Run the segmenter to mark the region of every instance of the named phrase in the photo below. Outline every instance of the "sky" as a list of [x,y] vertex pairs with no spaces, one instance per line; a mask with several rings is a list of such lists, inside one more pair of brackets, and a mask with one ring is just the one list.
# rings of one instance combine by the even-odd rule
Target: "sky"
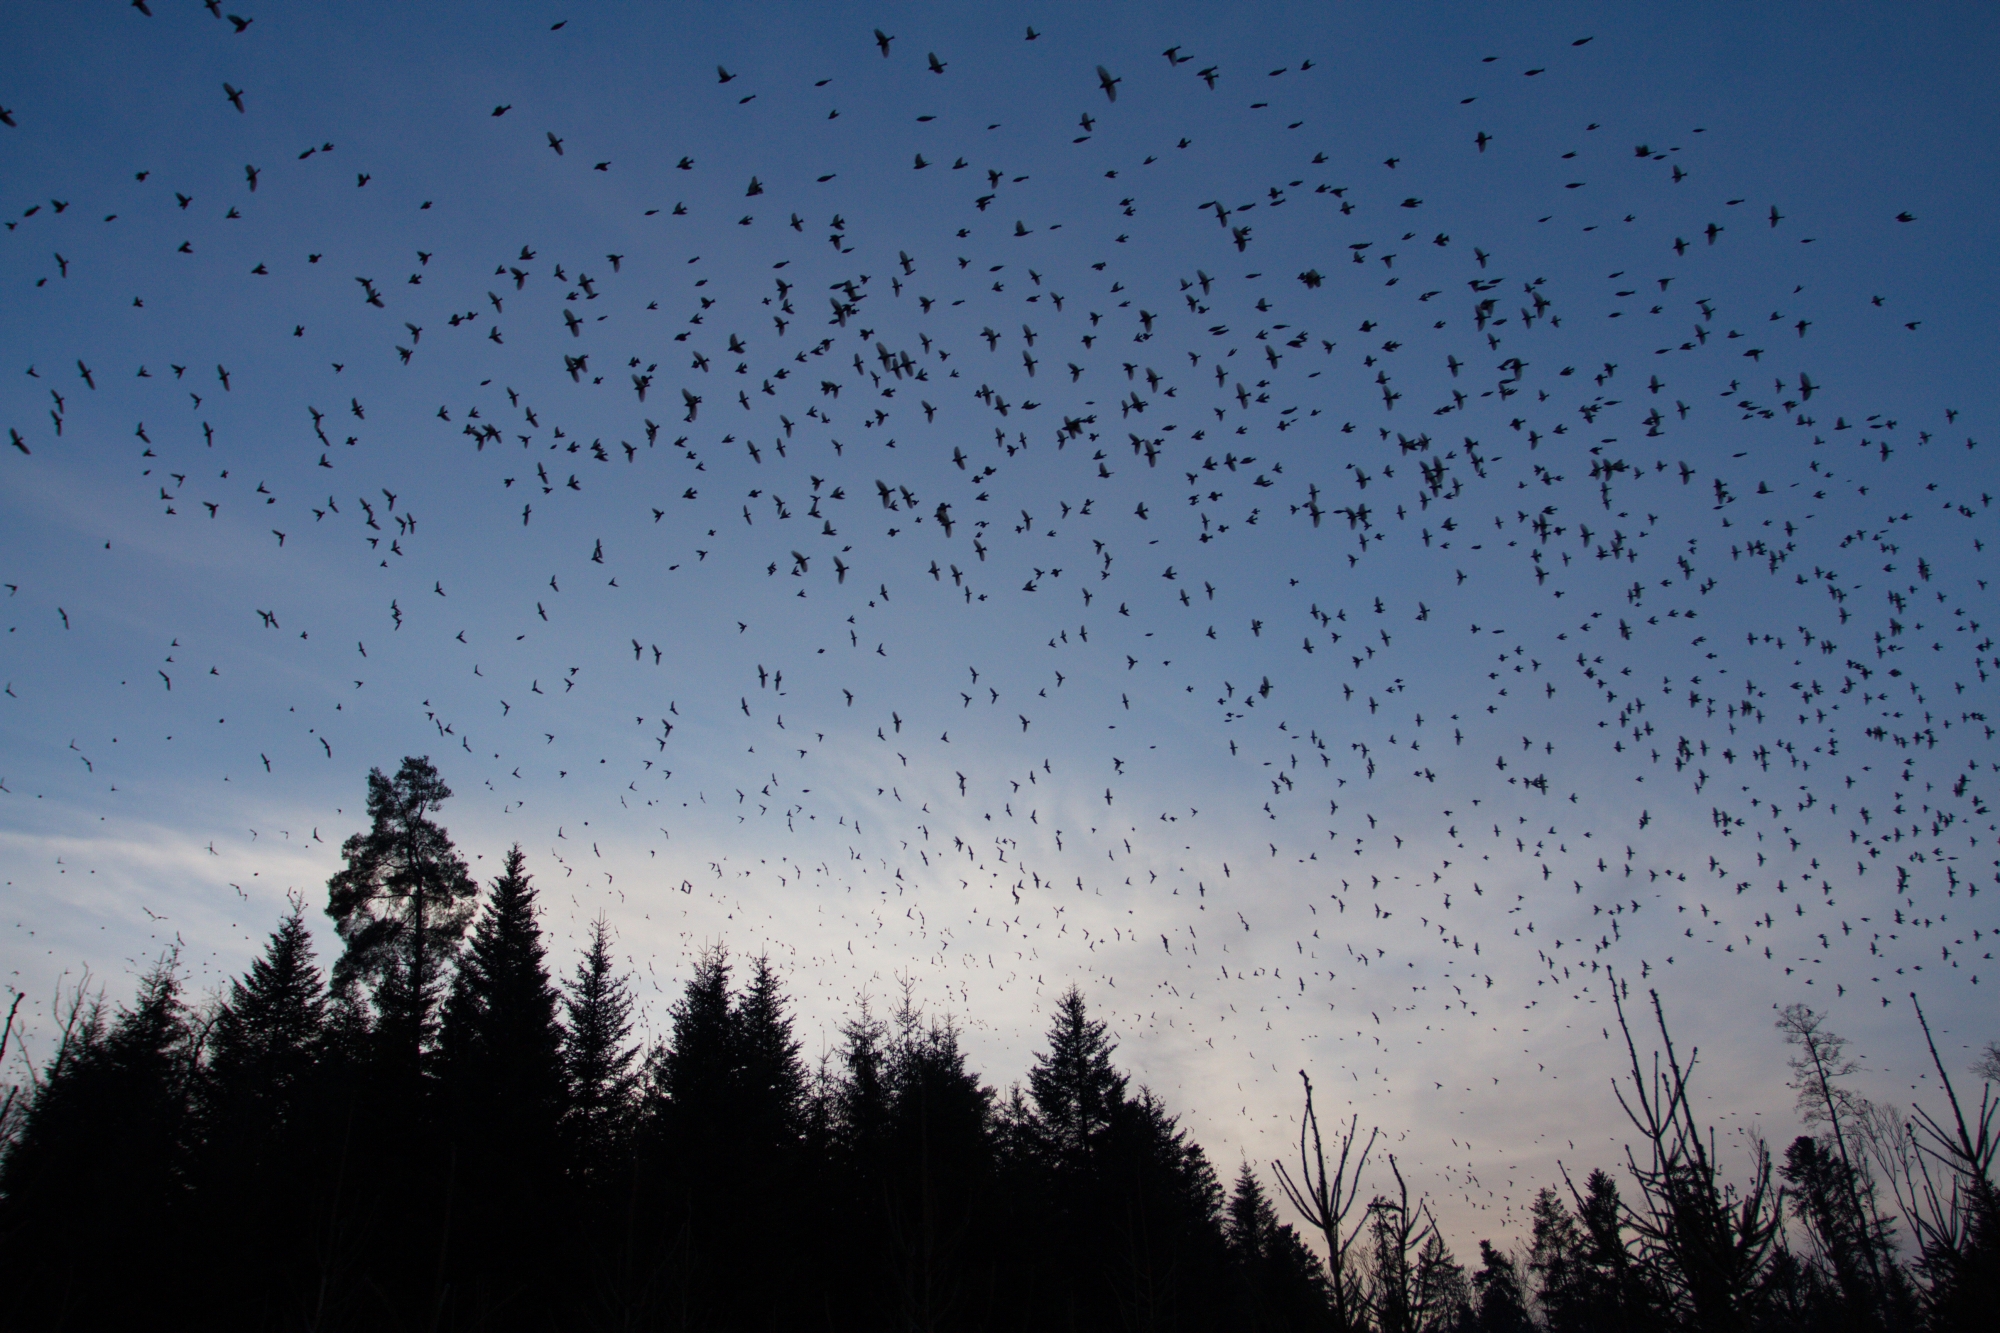
[[440,816],[483,879],[518,841],[540,888],[559,966],[601,914],[640,983],[655,1033],[701,949],[776,960],[816,1064],[861,996],[955,1017],[984,1076],[1003,1090],[1028,1067],[1055,996],[1073,983],[1224,1173],[1290,1152],[1306,1070],[1326,1115],[1379,1126],[1456,1241],[1520,1236],[1535,1188],[1621,1157],[1613,984],[1642,1019],[1655,988],[1721,1133],[1795,1134],[1775,1009],[1804,1002],[1855,1041],[1867,1095],[1904,1103],[1933,1089],[1908,996],[1919,995],[1955,1075],[1994,1037],[1993,581],[1996,339],[1994,20],[1980,5],[1704,4],[1609,14],[1587,5],[646,6],[305,4],[232,18],[190,0],[8,6],[0,87],[0,619],[0,960],[42,1055],[54,996],[86,975],[116,998],[169,946],[203,994],[242,970],[297,893],[329,961],[337,943],[318,910],[374,768],[429,754],[456,793]]

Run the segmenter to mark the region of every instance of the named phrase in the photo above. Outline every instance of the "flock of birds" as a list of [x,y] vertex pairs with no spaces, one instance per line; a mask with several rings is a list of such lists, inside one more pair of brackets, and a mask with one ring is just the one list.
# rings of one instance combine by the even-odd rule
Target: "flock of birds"
[[[62,187],[120,203],[20,202],[9,222],[8,489],[18,512],[72,493],[112,454],[132,527],[71,542],[79,566],[136,542],[153,558],[237,565],[238,607],[193,584],[146,618],[171,644],[100,671],[89,573],[32,571],[21,534],[5,539],[9,734],[77,738],[33,779],[82,809],[194,759],[291,806],[428,749],[460,792],[446,823],[522,840],[578,921],[610,911],[637,967],[670,996],[677,952],[717,940],[786,957],[800,996],[830,1013],[902,970],[997,1043],[1031,1044],[1049,995],[1080,980],[1153,1080],[1198,1069],[1196,1125],[1287,1124],[1297,1066],[1337,1067],[1368,1116],[1428,1120],[1444,1190],[1474,1210],[1511,1197],[1466,1129],[1539,1112],[1537,1077],[1605,1072],[1561,1034],[1604,1026],[1610,986],[1719,987],[1873,1009],[1915,990],[1970,1006],[1990,983],[1995,871],[1985,459],[1953,409],[1901,410],[1814,364],[1818,337],[1917,337],[1923,321],[1821,301],[1796,219],[1707,179],[1700,127],[1622,144],[1600,123],[1523,144],[1488,131],[1480,101],[1533,99],[1591,39],[1564,40],[1531,68],[1470,70],[1458,157],[1369,156],[1269,107],[1310,108],[1328,61],[1245,71],[1171,45],[1148,68],[1050,51],[1077,118],[1060,140],[998,152],[989,103],[951,87],[977,61],[875,28],[839,59],[939,110],[859,133],[817,174],[724,141],[668,149],[659,176],[684,190],[613,219],[622,160],[578,129],[523,123],[519,93],[481,100],[485,152],[525,163],[579,203],[572,225],[505,244],[434,219],[484,207],[322,137],[225,181],[146,168]],[[246,251],[262,247],[141,359],[42,316],[91,270]],[[742,63],[679,95],[716,116],[753,116],[770,80]],[[1208,135],[1256,137],[1206,161],[1275,172],[1209,189],[1175,164]],[[1508,159],[1548,189],[1516,223],[1483,203]],[[234,915],[243,954],[268,923],[233,908],[155,917],[161,941]],[[325,874],[353,809],[282,837]],[[352,194],[345,232],[298,243],[299,203]],[[252,123],[283,98],[246,78],[214,89],[215,110]],[[41,818],[20,776],[1,784],[17,834]],[[843,118],[833,75],[782,94]],[[0,134],[36,136],[57,110],[10,106]],[[52,870],[14,864],[10,893],[62,892]],[[269,31],[206,3],[230,41]]]

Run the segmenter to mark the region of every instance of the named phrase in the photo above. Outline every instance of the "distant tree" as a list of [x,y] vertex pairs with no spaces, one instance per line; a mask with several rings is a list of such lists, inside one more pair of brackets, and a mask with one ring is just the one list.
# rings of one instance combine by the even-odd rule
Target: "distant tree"
[[325,984],[316,963],[312,941],[303,919],[303,900],[295,896],[287,913],[244,978],[233,981],[209,1029],[206,1065],[202,1082],[205,1137],[241,1143],[247,1137],[281,1136],[305,1112],[320,1062],[326,1014]]
[[1803,1225],[1813,1245],[1813,1256],[1823,1267],[1846,1316],[1843,1322],[1854,1328],[1884,1327],[1888,1281],[1896,1275],[1891,1253],[1875,1254],[1871,1238],[1876,1229],[1870,1218],[1858,1209],[1852,1170],[1830,1143],[1832,1136],[1799,1135],[1788,1147],[1778,1173],[1788,1188],[1793,1214]]
[[896,1295],[905,1324],[913,1328],[938,1328],[965,1304],[974,1257],[969,1238],[992,1192],[992,1093],[967,1066],[955,1026],[948,1020],[925,1022],[906,987],[884,1055],[884,1154],[880,1179],[886,1205],[884,1233]]
[[1452,1327],[1466,1307],[1468,1298],[1463,1270],[1452,1258],[1425,1201],[1411,1202],[1408,1187],[1393,1153],[1387,1156],[1397,1193],[1378,1193],[1367,1206],[1370,1247],[1369,1302],[1380,1333],[1431,1333]]
[[440,1047],[445,1073],[461,1112],[523,1149],[521,1136],[552,1137],[563,1095],[561,1052],[564,1036],[557,1020],[558,994],[548,974],[532,882],[519,844],[510,849],[465,949],[444,1008]]
[[726,1122],[734,1076],[735,1049],[727,952],[719,947],[705,952],[698,960],[681,996],[670,1008],[670,1039],[649,1058],[650,1083],[662,1117],[685,1134],[705,1136],[720,1135]]
[[771,1322],[791,1291],[790,1270],[779,1273],[757,1262],[767,1247],[798,1248],[802,1209],[795,1207],[808,1084],[776,972],[766,959],[757,962],[744,995],[732,996],[728,955],[719,946],[702,954],[671,1011],[671,1036],[648,1060],[644,1178],[652,1195],[655,1271],[649,1279],[660,1300],[688,1319],[722,1328]]
[[1178,1125],[1177,1119],[1151,1090],[1143,1087],[1115,1110],[1113,1127],[1097,1159],[1103,1213],[1115,1242],[1113,1263],[1107,1269],[1126,1325],[1154,1329],[1182,1320],[1197,1324],[1216,1313],[1206,1307],[1225,1290],[1226,1250],[1222,1228],[1223,1191],[1203,1150]]
[[2000,1041],[1987,1042],[1971,1071],[1985,1083],[2000,1083]]
[[1602,1169],[1593,1169],[1587,1177],[1583,1194],[1576,1200],[1578,1217],[1585,1234],[1586,1293],[1591,1305],[1636,1326],[1657,1313],[1658,1299],[1645,1268],[1638,1263],[1627,1235],[1626,1210],[1615,1179]]
[[1530,1208],[1531,1244],[1527,1266],[1532,1277],[1535,1302],[1550,1333],[1578,1333],[1594,1324],[1583,1311],[1586,1273],[1585,1240],[1581,1227],[1552,1187],[1540,1188]]
[[781,982],[767,955],[759,957],[752,964],[749,984],[733,1008],[732,1018],[735,1077],[743,1119],[739,1126],[759,1151],[780,1155],[797,1148],[807,1081],[805,1068],[799,1057],[800,1044],[794,1036]]
[[869,1173],[879,1168],[888,1133],[891,1072],[887,1024],[873,1015],[867,996],[862,996],[855,1014],[840,1026],[841,1045],[838,1051],[840,1073],[832,1104],[844,1153],[858,1169]]
[[608,923],[600,916],[593,924],[590,942],[563,994],[562,1064],[566,1083],[564,1125],[574,1168],[586,1181],[598,1180],[611,1171],[614,1153],[626,1135],[634,1101],[638,1045],[628,1044],[633,1026],[633,998],[629,981],[615,970]]
[[1789,1060],[1798,1111],[1806,1124],[1823,1126],[1824,1143],[1811,1139],[1796,1140],[1787,1151],[1784,1177],[1794,1188],[1793,1201],[1849,1305],[1865,1320],[1881,1319],[1897,1281],[1892,1224],[1882,1216],[1860,1137],[1861,1122],[1869,1105],[1839,1081],[1858,1071],[1859,1065],[1845,1054],[1846,1040],[1826,1028],[1824,1018],[1803,1004],[1786,1005],[1776,1025],[1795,1052]]
[[1128,1078],[1114,1067],[1107,1023],[1091,1018],[1080,991],[1072,987],[1057,999],[1045,1051],[1037,1052],[1027,1080],[1032,1107],[1018,1140],[1028,1156],[1021,1176],[1027,1215],[1050,1286],[1048,1296],[1065,1319],[1147,1328],[1175,1317],[1197,1323],[1226,1292],[1226,1254],[1220,1226],[1222,1191],[1208,1162],[1150,1090],[1127,1095]]

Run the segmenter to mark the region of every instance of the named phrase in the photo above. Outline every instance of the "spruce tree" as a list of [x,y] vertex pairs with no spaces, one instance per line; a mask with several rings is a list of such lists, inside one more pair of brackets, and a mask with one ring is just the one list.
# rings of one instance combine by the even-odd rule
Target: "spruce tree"
[[296,1240],[309,1226],[310,1202],[325,1178],[326,1158],[319,1152],[327,1084],[324,986],[303,916],[303,900],[297,897],[245,977],[233,981],[210,1025],[199,1097],[201,1138],[196,1177],[202,1222],[219,1251],[216,1261],[201,1268],[211,1281],[212,1312],[221,1317],[232,1311],[244,1325],[275,1322],[289,1303],[288,1287],[299,1282],[308,1257]]
[[1255,1333],[1262,1330],[1317,1329],[1325,1323],[1326,1285],[1319,1263],[1292,1227],[1279,1221],[1276,1210],[1247,1161],[1241,1165],[1224,1213],[1223,1230],[1234,1274],[1234,1295],[1237,1326]]
[[608,923],[600,916],[593,924],[590,942],[563,994],[562,1063],[565,1081],[564,1127],[573,1170],[582,1181],[597,1182],[610,1172],[616,1148],[625,1138],[637,1081],[634,1067],[639,1047],[627,1043],[632,1030],[633,998],[629,981],[615,970]]
[[204,1093],[209,1138],[280,1133],[301,1114],[319,1061],[325,1021],[326,998],[311,939],[303,919],[303,900],[296,898],[245,978],[234,980],[208,1032]]
[[469,1319],[506,1327],[529,1325],[545,1307],[553,1205],[558,1177],[558,1125],[562,1109],[561,1032],[556,1019],[558,996],[546,969],[534,891],[519,845],[510,849],[463,952],[444,1011],[439,1049],[455,1242],[452,1248],[452,1307]]
[[1028,1080],[1035,1111],[1036,1138],[1048,1165],[1060,1171],[1085,1170],[1123,1102],[1127,1080],[1110,1062],[1116,1044],[1108,1040],[1106,1023],[1090,1019],[1081,993],[1074,985],[1060,997],[1047,1037],[1048,1052],[1037,1052]]
[[459,1110],[522,1146],[521,1135],[540,1141],[552,1135],[562,1100],[562,1032],[557,1020],[558,994],[548,974],[532,882],[519,844],[510,849],[464,952],[445,1006],[440,1045],[445,1071]]
[[736,1073],[742,1100],[743,1125],[755,1152],[779,1155],[797,1145],[805,1099],[806,1071],[799,1058],[800,1043],[794,1038],[780,982],[767,956],[760,956],[752,966],[750,983],[734,1007],[733,1019]]
[[1509,1255],[1494,1248],[1490,1241],[1482,1239],[1480,1243],[1481,1269],[1470,1279],[1475,1303],[1473,1325],[1479,1333],[1533,1333],[1534,1325],[1529,1315],[1517,1265]]
[[650,1062],[652,1091],[659,1104],[659,1114],[677,1136],[704,1141],[721,1133],[728,1115],[735,1056],[727,951],[717,946],[700,956],[679,1000],[670,1007],[670,1038]]

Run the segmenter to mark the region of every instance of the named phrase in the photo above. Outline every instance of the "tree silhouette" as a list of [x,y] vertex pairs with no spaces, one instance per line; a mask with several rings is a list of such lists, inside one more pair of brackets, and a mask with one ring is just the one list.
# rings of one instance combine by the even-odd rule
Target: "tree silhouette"
[[1307,1223],[1320,1232],[1325,1245],[1330,1317],[1335,1333],[1357,1333],[1366,1328],[1369,1312],[1367,1296],[1355,1250],[1363,1232],[1358,1222],[1350,1226],[1348,1221],[1360,1196],[1360,1179],[1380,1131],[1374,1127],[1357,1154],[1358,1114],[1337,1140],[1337,1154],[1331,1173],[1328,1169],[1325,1144],[1316,1116],[1311,1080],[1300,1070],[1305,1098],[1299,1133],[1299,1174],[1295,1180],[1283,1162],[1273,1162],[1283,1192]]
[[[1116,1067],[1111,1032],[1074,986],[1056,999],[1041,1052],[1004,1099],[968,1063],[955,1020],[926,1018],[910,981],[885,1021],[863,999],[810,1079],[777,967],[755,958],[738,990],[720,944],[695,958],[641,1069],[633,993],[600,917],[563,987],[553,984],[526,857],[511,848],[482,905],[434,812],[449,793],[425,760],[408,759],[395,779],[370,776],[372,829],[348,840],[328,905],[347,947],[325,987],[297,897],[256,958],[201,1011],[188,1008],[173,953],[143,974],[133,1001],[114,1010],[85,982],[57,1004],[55,1048],[0,1115],[0,1329],[100,1327],[514,1329],[1033,1329],[1379,1333],[1981,1331],[1991,1324],[2000,1236],[1992,1177],[2000,1103],[1962,1101],[1932,1044],[1945,1108],[1905,1115],[1846,1095],[1841,1043],[1809,1009],[1783,1015],[1805,1125],[1777,1171],[1754,1142],[1747,1182],[1728,1180],[1688,1088],[1696,1056],[1676,1049],[1654,997],[1661,1051],[1648,1071],[1618,1003],[1629,1068],[1614,1086],[1634,1129],[1630,1202],[1605,1170],[1535,1195],[1525,1262],[1484,1241],[1473,1273],[1456,1262],[1405,1163],[1386,1158],[1393,1187],[1362,1193],[1377,1135],[1320,1130],[1308,1078],[1296,1166],[1277,1165],[1277,1185],[1327,1244],[1323,1259],[1286,1223],[1247,1163],[1226,1197],[1205,1154],[1163,1100]],[[1881,1178],[1919,1253],[1899,1254],[1871,1181]]]
[[1752,1180],[1742,1191],[1724,1179],[1714,1153],[1712,1137],[1698,1121],[1687,1084],[1698,1054],[1691,1049],[1684,1065],[1669,1034],[1657,992],[1650,992],[1665,1059],[1656,1054],[1650,1078],[1642,1065],[1614,983],[1614,1005],[1628,1051],[1630,1091],[1618,1088],[1619,1103],[1644,1141],[1643,1158],[1627,1148],[1628,1170],[1641,1189],[1641,1205],[1627,1208],[1627,1219],[1638,1237],[1655,1286],[1673,1317],[1716,1333],[1750,1327],[1751,1307],[1765,1278],[1781,1219],[1771,1185],[1771,1162],[1760,1140],[1753,1143]]
[[430,818],[452,794],[427,757],[406,757],[393,780],[376,768],[368,776],[367,809],[372,827],[345,840],[340,851],[346,866],[329,880],[328,912],[347,948],[333,968],[332,987],[336,995],[353,1004],[359,983],[372,982],[380,1052],[390,1066],[408,1076],[419,1071],[434,1033],[435,1013],[444,972],[472,914],[476,885],[446,831]]
[[608,923],[600,916],[593,924],[589,944],[563,994],[562,1067],[566,1085],[563,1126],[574,1174],[592,1184],[606,1177],[615,1167],[614,1155],[627,1138],[637,1082],[635,1067],[640,1048],[628,1043],[633,1028],[631,984],[614,969]]
[[1108,1039],[1106,1023],[1090,1019],[1081,992],[1074,985],[1058,998],[1054,1017],[1047,1035],[1048,1052],[1037,1052],[1027,1080],[1035,1111],[1033,1125],[1037,1149],[1050,1169],[1066,1173],[1086,1171],[1123,1100],[1127,1081],[1110,1063],[1115,1044]]
[[1529,1315],[1518,1268],[1511,1256],[1494,1248],[1490,1241],[1480,1241],[1481,1269],[1470,1279],[1475,1302],[1471,1326],[1479,1333],[1531,1333],[1535,1326]]
[[[188,1153],[191,1136],[191,1090],[200,1038],[182,999],[177,955],[169,951],[141,978],[136,999],[107,1023],[102,1007],[79,989],[57,1048],[0,1171],[5,1207],[0,1217],[0,1327],[130,1326],[146,1316],[151,1292],[164,1291],[183,1260],[182,1227],[189,1220]],[[100,1266],[108,1256],[118,1256],[119,1281],[106,1282]]]
[[1324,1322],[1327,1293],[1319,1263],[1291,1225],[1282,1222],[1253,1170],[1247,1162],[1241,1165],[1224,1214],[1224,1236],[1236,1274],[1234,1314],[1239,1326],[1251,1332],[1318,1328]]
[[245,977],[232,982],[210,1025],[197,1099],[200,1136],[195,1177],[205,1223],[224,1243],[230,1259],[211,1287],[218,1309],[238,1311],[246,1321],[273,1318],[286,1303],[286,1288],[298,1282],[303,1256],[289,1240],[308,1224],[326,1071],[326,992],[303,916],[303,899],[293,896],[290,909]]
[[454,1304],[471,1310],[506,1304],[509,1323],[524,1318],[539,1266],[548,1256],[547,1236],[521,1226],[521,1220],[545,1216],[553,1201],[558,1174],[558,1126],[563,1111],[562,1034],[556,1019],[558,995],[548,975],[532,883],[518,844],[509,851],[463,952],[444,1010],[439,1048],[455,1194],[460,1198]]

